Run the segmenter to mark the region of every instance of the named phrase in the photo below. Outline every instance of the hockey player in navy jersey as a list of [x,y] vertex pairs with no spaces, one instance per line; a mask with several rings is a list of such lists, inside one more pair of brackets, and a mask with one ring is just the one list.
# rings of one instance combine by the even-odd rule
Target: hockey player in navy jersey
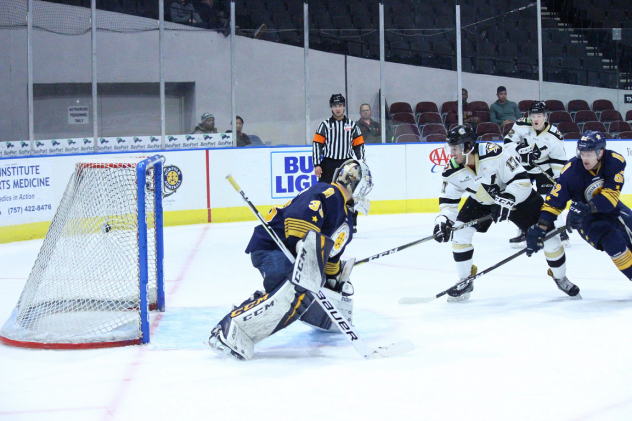
[[[459,278],[462,280],[476,273],[476,268],[473,264],[474,248],[472,241],[475,232],[486,233],[492,222],[511,221],[524,230],[536,222],[543,202],[541,197],[532,187],[528,174],[516,158],[515,143],[504,148],[489,142],[477,142],[471,127],[460,125],[449,131],[447,138],[447,144],[453,157],[448,162],[442,174],[443,184],[439,200],[440,215],[436,218],[434,230],[435,240],[439,242],[447,242],[452,240],[452,248]],[[558,235],[544,243],[546,260],[550,268],[549,272],[560,290],[571,296],[576,296],[580,290],[566,278],[565,253]],[[473,281],[464,290],[448,289],[448,302],[467,301],[473,288]],[[473,226],[451,232],[450,227],[457,226],[491,214],[492,219],[481,222]],[[459,204],[464,193],[469,195],[459,211]]]
[[[323,269],[326,281],[323,286],[319,279],[318,286],[328,288],[323,292],[350,321],[352,314],[352,300],[348,297],[353,294],[353,288],[348,279],[352,263],[346,269],[340,258],[353,237],[353,224],[347,204],[355,202],[355,208],[367,215],[370,204],[366,197],[373,187],[371,174],[367,165],[362,161],[351,159],[346,161],[334,172],[333,183],[317,183],[304,191],[284,206],[272,208],[265,219],[294,257],[308,239],[308,233],[317,232],[316,257],[324,256],[324,260],[319,262]],[[251,255],[252,264],[262,273],[264,290],[255,292],[251,297],[226,315],[212,331],[208,342],[212,349],[222,355],[228,355],[237,359],[248,360],[253,356],[255,344],[300,319],[313,327],[331,331],[331,320],[319,305],[310,306],[314,297],[306,289],[292,282],[296,279],[293,275],[301,259],[292,264],[261,224],[255,230],[245,251]],[[331,250],[327,251],[326,241],[332,242]]]
[[566,164],[559,178],[547,197],[541,211],[538,223],[530,227],[527,236],[527,252],[529,256],[542,248],[542,239],[546,230],[551,226],[570,200],[572,201],[566,223],[568,230],[576,229],[584,239],[596,249],[607,253],[617,267],[627,278],[632,280],[632,247],[630,236],[632,225],[632,211],[619,200],[624,181],[625,160],[623,156],[606,148],[606,138],[602,133],[594,131],[585,131],[577,144],[577,155]]

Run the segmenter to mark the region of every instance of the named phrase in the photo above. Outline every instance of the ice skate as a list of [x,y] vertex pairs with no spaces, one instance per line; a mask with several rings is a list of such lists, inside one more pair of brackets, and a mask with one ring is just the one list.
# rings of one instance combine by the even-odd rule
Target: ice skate
[[570,282],[566,276],[564,278],[560,279],[555,278],[551,270],[552,269],[548,269],[547,274],[553,278],[559,289],[571,297],[578,299],[583,298],[579,294],[580,290],[577,286]]
[[521,249],[526,247],[526,231],[519,229],[519,234],[515,237],[510,239],[509,242],[511,247],[517,249]]
[[[452,303],[462,302],[468,300],[470,296],[470,294],[473,290],[473,282],[471,282],[466,288],[461,291],[457,291],[456,289],[452,289],[448,291],[448,295],[447,302]],[[471,277],[477,273],[477,267],[474,265],[472,265],[471,272]],[[467,278],[461,278],[460,281],[463,281]]]

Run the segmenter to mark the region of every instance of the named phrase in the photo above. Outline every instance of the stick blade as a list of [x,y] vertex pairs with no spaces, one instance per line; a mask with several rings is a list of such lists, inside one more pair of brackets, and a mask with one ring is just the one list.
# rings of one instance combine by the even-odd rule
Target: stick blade
[[397,342],[389,345],[376,348],[369,354],[365,356],[367,359],[371,359],[386,358],[395,356],[403,354],[411,351],[415,349],[414,345],[409,339],[404,341]]
[[437,299],[436,295],[431,297],[403,297],[397,302],[401,305],[422,304],[431,302]]

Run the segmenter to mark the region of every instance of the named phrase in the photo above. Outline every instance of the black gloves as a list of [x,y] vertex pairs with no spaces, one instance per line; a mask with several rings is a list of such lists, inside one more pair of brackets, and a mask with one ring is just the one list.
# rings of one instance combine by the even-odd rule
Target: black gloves
[[494,203],[491,208],[492,218],[494,222],[500,222],[506,220],[509,216],[515,204],[515,198],[512,194],[504,192],[499,194],[494,197]]
[[526,237],[526,254],[530,257],[533,253],[537,253],[543,246],[543,240],[547,231],[541,228],[538,224],[534,224],[528,229]]
[[585,203],[581,202],[573,202],[570,207],[566,222],[566,228],[568,232],[572,232],[572,229],[579,229],[582,227],[584,218],[591,214],[591,210],[589,205]]
[[434,238],[438,243],[450,241],[452,234],[452,228],[454,224],[450,219],[443,215],[439,215],[435,220],[435,226],[433,232]]

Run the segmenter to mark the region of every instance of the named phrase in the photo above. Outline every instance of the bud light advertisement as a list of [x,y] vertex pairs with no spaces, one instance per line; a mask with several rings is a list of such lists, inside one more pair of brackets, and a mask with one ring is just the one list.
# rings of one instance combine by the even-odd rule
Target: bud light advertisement
[[317,183],[318,179],[314,174],[314,168],[312,160],[312,153],[311,149],[288,150],[279,152],[271,152],[271,198],[276,199],[293,198],[304,190]]

